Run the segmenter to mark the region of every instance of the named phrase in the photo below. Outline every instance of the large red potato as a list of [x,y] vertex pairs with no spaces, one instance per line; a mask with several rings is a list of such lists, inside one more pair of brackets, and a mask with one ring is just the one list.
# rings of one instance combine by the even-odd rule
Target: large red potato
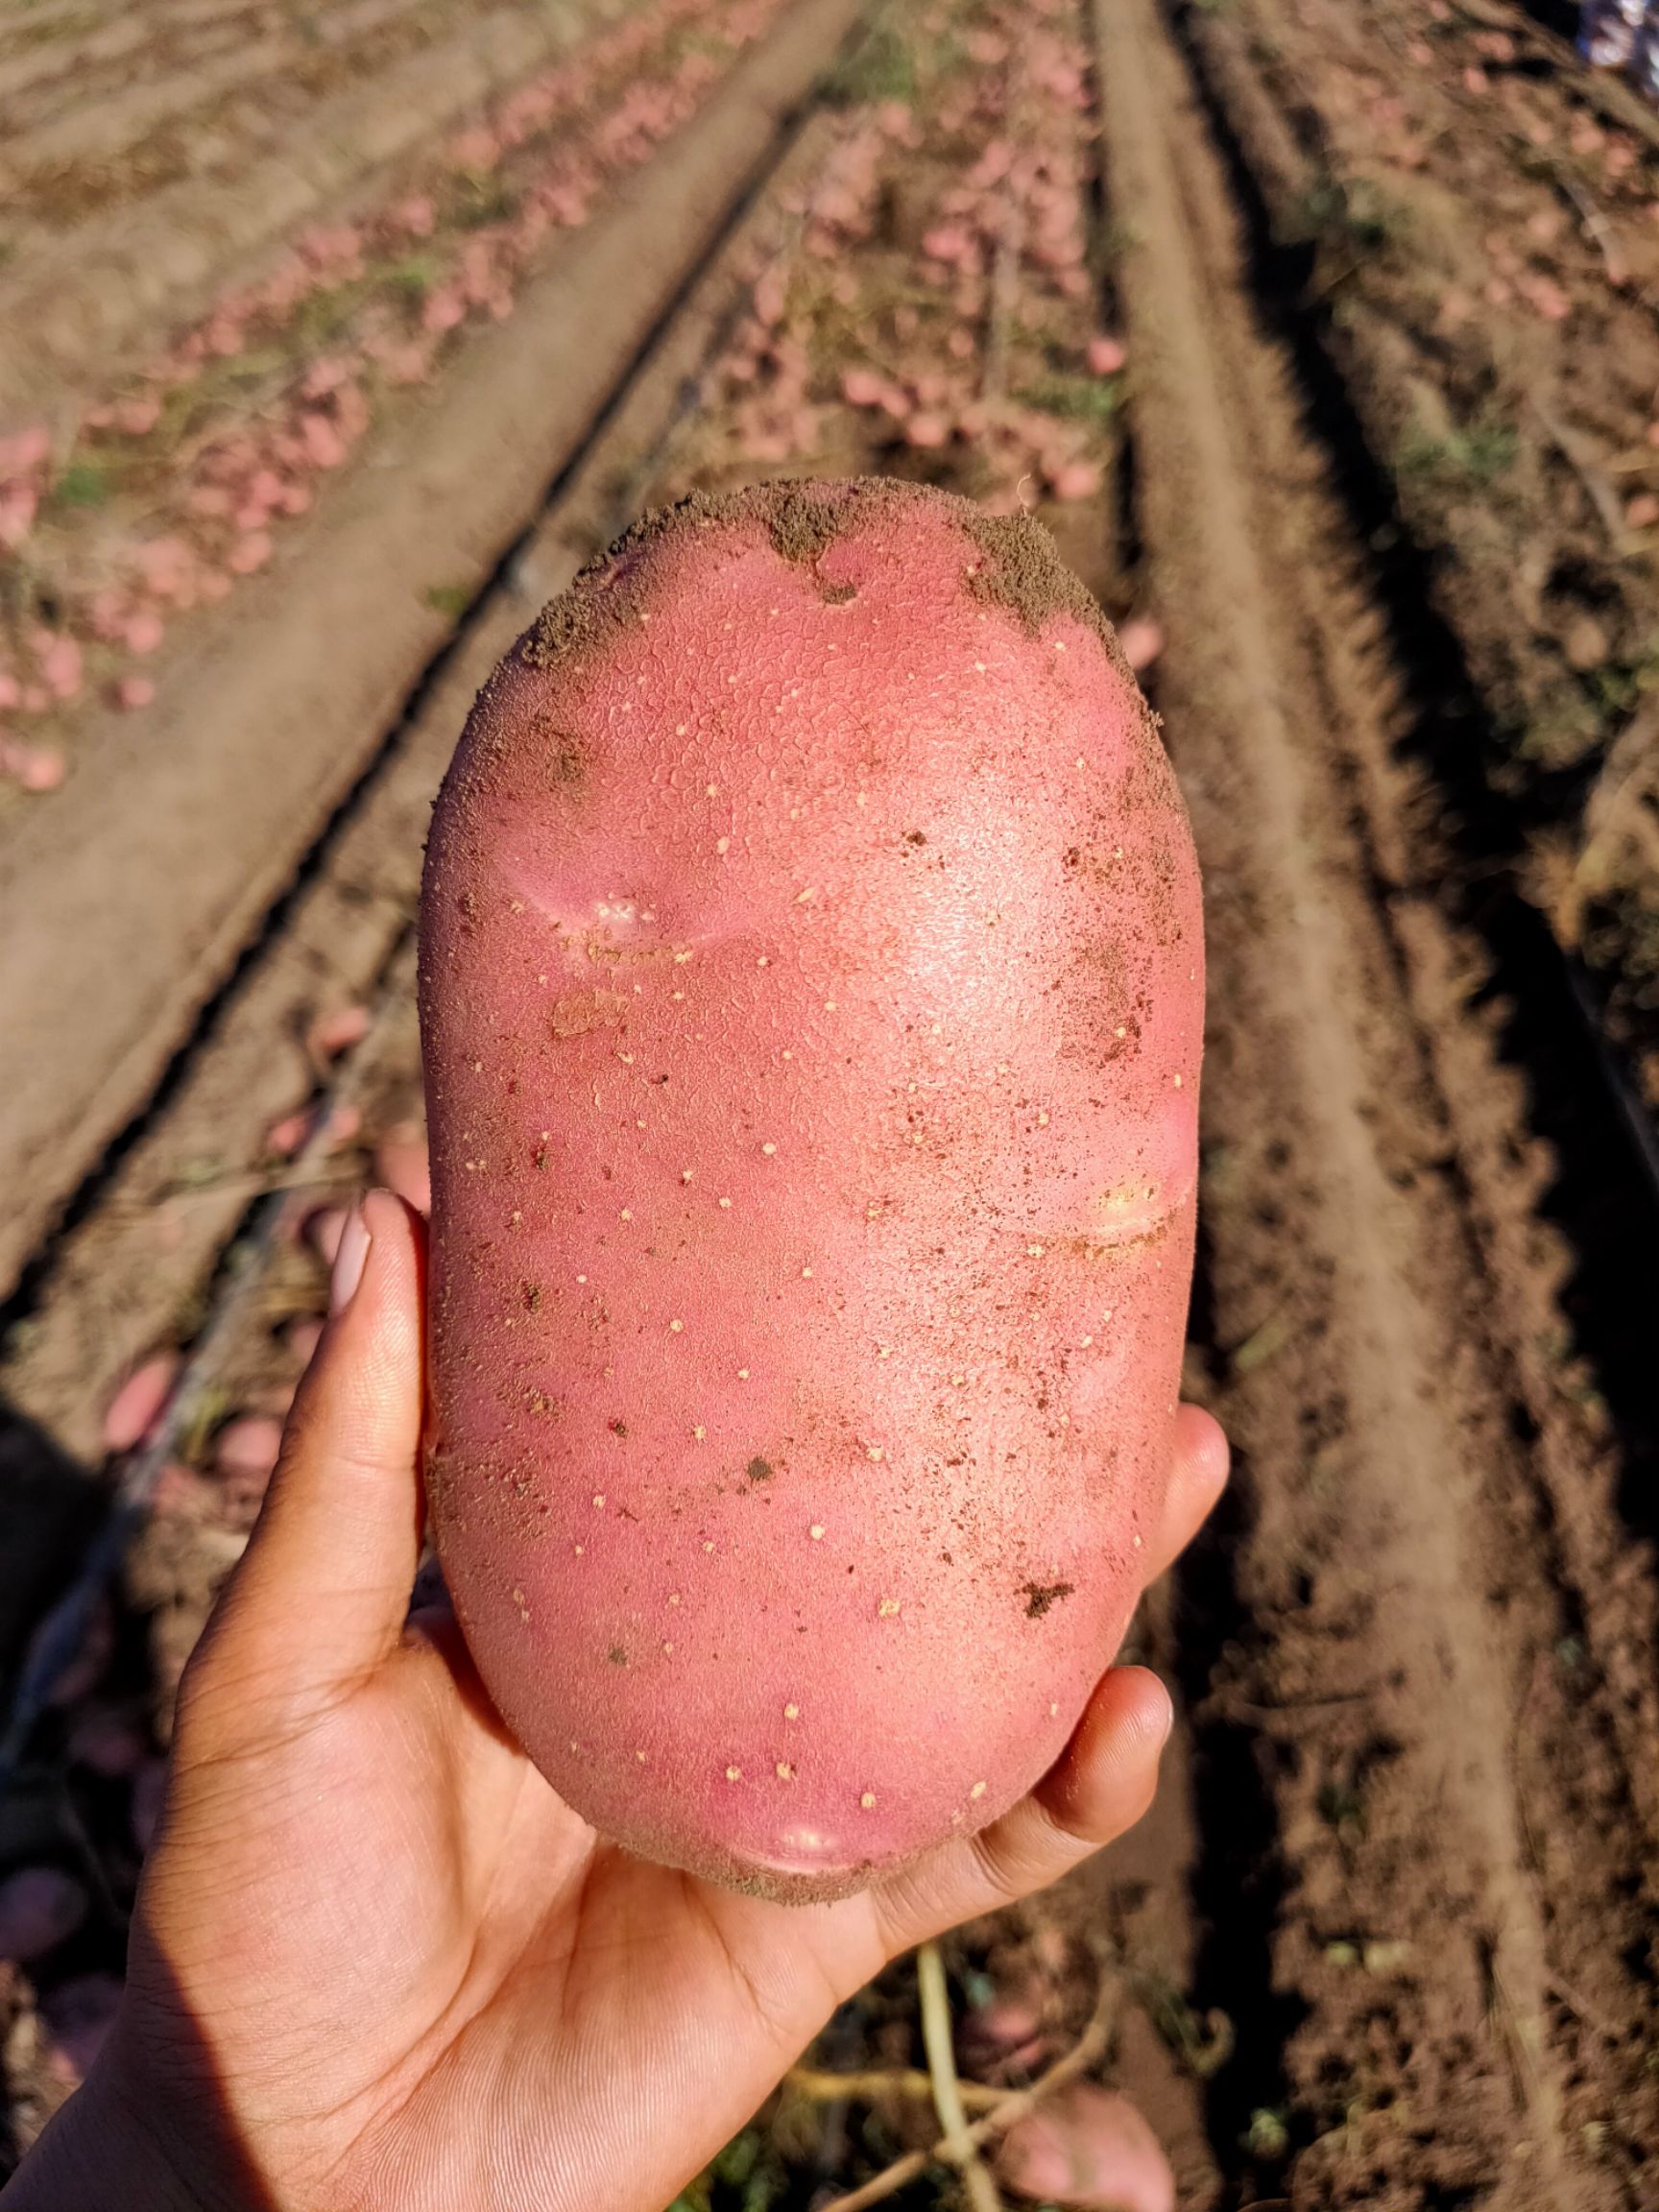
[[421,994],[434,1179],[428,1482],[438,1549],[469,1644],[502,1715],[557,1790],[599,1830],[651,1857],[785,1898],[832,1895],[1005,1810],[1057,1757],[1125,1627],[1166,1482],[1191,1250],[1202,990],[1199,888],[1187,821],[1152,720],[1095,607],[1038,528],[893,482],[774,486],[657,514],[588,569],[502,662],[477,702],[438,804],[424,886]]

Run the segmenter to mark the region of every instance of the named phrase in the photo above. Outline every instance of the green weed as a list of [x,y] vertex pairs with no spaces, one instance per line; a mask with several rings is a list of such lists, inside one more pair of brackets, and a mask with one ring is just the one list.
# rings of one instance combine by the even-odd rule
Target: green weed
[[1285,2114],[1276,2108],[1257,2108],[1252,2113],[1247,2132],[1242,2139],[1243,2147],[1255,2157],[1271,2161],[1283,2160],[1289,2148],[1289,2135]]
[[894,101],[914,108],[920,93],[915,56],[889,24],[880,24],[854,51],[832,66],[824,82],[824,96],[830,105],[850,108]]
[[730,2142],[702,2176],[693,2180],[669,2208],[669,2212],[770,2212],[783,2201],[789,2181],[781,2159],[764,2129],[750,2126]]
[[441,271],[435,259],[428,255],[411,254],[391,265],[386,273],[389,283],[414,301],[422,301],[440,279]]
[[1119,412],[1122,397],[1120,380],[1116,377],[1103,378],[1080,373],[1061,373],[1043,378],[1018,392],[1015,397],[1023,404],[1068,420],[1105,424]]
[[1518,436],[1512,427],[1494,414],[1488,412],[1466,424],[1437,434],[1420,422],[1412,424],[1402,437],[1395,455],[1396,475],[1408,481],[1471,484],[1486,489],[1494,484],[1513,466],[1518,452]]
[[75,509],[100,508],[108,502],[112,491],[108,470],[97,462],[86,459],[77,459],[69,462],[52,488],[52,497],[58,505]]

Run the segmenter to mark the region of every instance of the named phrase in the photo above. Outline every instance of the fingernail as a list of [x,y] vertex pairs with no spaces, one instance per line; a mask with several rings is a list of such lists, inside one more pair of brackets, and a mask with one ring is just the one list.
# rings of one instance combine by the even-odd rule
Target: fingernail
[[1160,1751],[1167,1743],[1174,1727],[1175,1714],[1173,1703],[1166,1691],[1166,1706],[1159,1742]]
[[346,1310],[361,1283],[372,1241],[361,1200],[349,1212],[342,1233],[331,1275],[329,1307],[330,1316],[337,1316]]

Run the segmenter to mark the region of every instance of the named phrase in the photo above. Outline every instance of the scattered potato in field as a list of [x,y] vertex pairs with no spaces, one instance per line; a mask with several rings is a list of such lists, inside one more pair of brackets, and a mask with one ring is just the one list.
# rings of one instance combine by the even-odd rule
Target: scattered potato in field
[[61,787],[67,771],[62,756],[53,749],[26,744],[0,733],[0,777],[9,778],[27,793],[40,795]]
[[1175,2212],[1176,2189],[1169,2164],[1155,2132],[1136,2106],[1122,2094],[1085,2081],[1067,2089],[1016,2125],[1006,2136],[998,2160],[998,2177],[1019,2196],[1085,2212]]
[[1162,625],[1153,617],[1141,615],[1124,622],[1119,630],[1119,641],[1130,667],[1138,673],[1149,666],[1162,655],[1165,641]]
[[586,1816],[644,1853],[786,1896],[828,1894],[998,1815],[1056,1758],[1124,1628],[1166,1480],[1190,1265],[1202,997],[1198,885],[1185,816],[1153,724],[1100,614],[1037,527],[893,483],[775,487],[652,517],[552,605],[485,687],[439,802],[423,900],[422,1000],[434,1188],[429,1492],[445,1573],[492,1694],[544,1772]]
[[416,1123],[402,1123],[386,1132],[375,1150],[374,1163],[377,1179],[417,1211],[428,1214],[431,1205],[431,1184],[427,1142],[424,1130]]
[[1029,2074],[1042,2062],[1046,2050],[1041,1987],[1033,1986],[1001,1991],[964,2016],[959,2036],[961,2061],[967,2071],[978,2079],[1003,2080],[1011,2069]]
[[369,1008],[360,1004],[349,1004],[319,1016],[312,1023],[306,1037],[307,1051],[316,1059],[326,1060],[334,1058],[362,1041],[367,1035],[372,1022]]
[[104,1415],[103,1439],[106,1450],[114,1455],[131,1451],[143,1442],[158,1420],[176,1382],[181,1362],[179,1353],[171,1349],[156,1354],[132,1372],[111,1400]]
[[265,1136],[263,1147],[266,1154],[279,1160],[292,1159],[302,1149],[310,1132],[313,1117],[309,1109],[301,1109],[281,1118],[271,1125]]
[[1101,489],[1102,472],[1098,464],[1088,460],[1068,460],[1055,463],[1045,471],[1051,493],[1056,500],[1066,502],[1095,497]]
[[282,1422],[265,1415],[244,1415],[229,1422],[219,1433],[214,1443],[214,1463],[221,1472],[241,1477],[252,1476],[267,1477],[274,1468],[281,1446]]
[[60,2079],[73,2088],[87,2076],[114,2021],[121,1998],[122,1984],[114,1975],[99,1972],[79,1976],[60,1984],[42,2001],[41,2011],[51,2035],[51,2065]]
[[85,1917],[88,1900],[83,1885],[62,1869],[50,1865],[31,1865],[16,1869],[0,1882],[0,1960],[27,1963],[72,1936]]

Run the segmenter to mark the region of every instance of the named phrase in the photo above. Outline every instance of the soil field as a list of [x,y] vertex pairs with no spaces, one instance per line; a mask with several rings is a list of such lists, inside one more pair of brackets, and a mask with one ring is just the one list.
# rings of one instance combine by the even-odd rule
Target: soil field
[[[1143,1606],[1130,1644],[1172,1684],[1180,1716],[1154,1813],[1073,1882],[946,1945],[961,2064],[982,2108],[1074,2047],[1152,2122],[1187,2207],[1637,2212],[1659,2201],[1659,129],[1529,15],[1493,1],[908,0],[494,13],[428,0],[315,12],[169,0],[136,19],[94,0],[42,0],[0,33],[0,100],[20,223],[89,241],[190,187],[190,132],[253,180],[266,83],[312,117],[478,36],[515,56],[360,171],[313,171],[313,197],[196,277],[136,297],[96,263],[112,312],[12,345],[0,474],[0,717],[15,786],[0,811],[0,1022],[30,1048],[0,1129],[11,1234],[0,1385],[0,1873],[51,1870],[57,1911],[0,1971],[10,2156],[84,2071],[112,2005],[180,1671],[258,1508],[350,1194],[370,1178],[425,1192],[412,925],[427,806],[474,689],[546,597],[647,504],[764,476],[884,471],[1040,516],[1116,621],[1163,718],[1205,866],[1211,967],[1201,1246],[1186,1382],[1234,1437],[1236,1479],[1214,1527]],[[912,1964],[902,1961],[848,2007],[679,2212],[824,2208],[933,2140]],[[955,2201],[950,2168],[926,2161],[896,2205]]]

